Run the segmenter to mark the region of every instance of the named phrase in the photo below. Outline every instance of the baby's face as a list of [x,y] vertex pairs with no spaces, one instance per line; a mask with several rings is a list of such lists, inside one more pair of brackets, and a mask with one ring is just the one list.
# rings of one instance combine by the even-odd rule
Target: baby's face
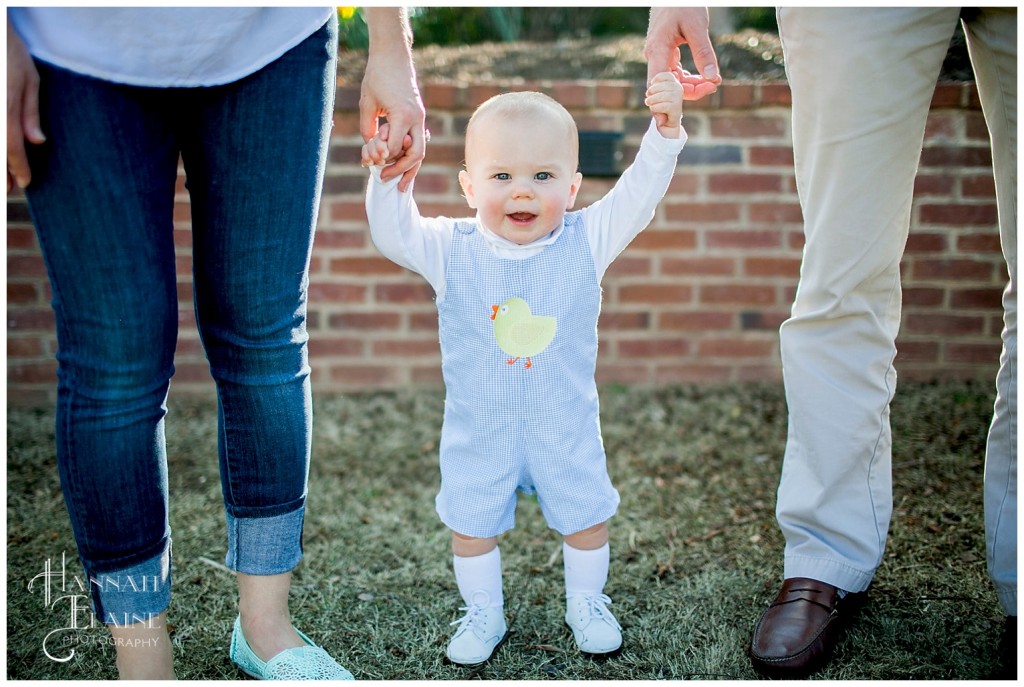
[[477,123],[466,148],[466,170],[460,173],[459,178],[470,207],[476,209],[484,225],[499,236],[518,244],[528,244],[548,234],[562,223],[565,211],[573,206],[582,178],[576,171],[575,147],[571,137],[575,135],[553,114],[538,112],[527,115],[505,115],[493,113]]

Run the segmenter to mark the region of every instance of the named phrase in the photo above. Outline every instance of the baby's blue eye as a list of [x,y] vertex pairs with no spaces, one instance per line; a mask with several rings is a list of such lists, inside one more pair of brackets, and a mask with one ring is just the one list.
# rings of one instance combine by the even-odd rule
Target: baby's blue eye
[[509,174],[507,173],[498,173],[494,175],[494,178],[501,181],[506,181],[510,179],[511,178]]
[[548,180],[554,177],[550,172],[540,172],[535,175],[535,179],[542,181]]

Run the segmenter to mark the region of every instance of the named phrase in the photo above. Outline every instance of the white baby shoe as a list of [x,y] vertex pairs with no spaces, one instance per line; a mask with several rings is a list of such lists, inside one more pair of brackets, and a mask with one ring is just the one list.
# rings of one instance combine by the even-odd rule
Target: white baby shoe
[[606,605],[612,603],[610,598],[603,594],[578,594],[567,597],[567,608],[565,620],[572,631],[576,642],[581,652],[600,655],[612,653],[618,650],[622,644],[621,627]]
[[467,612],[463,618],[452,623],[458,627],[448,645],[446,652],[448,659],[454,663],[465,665],[474,665],[486,662],[506,636],[507,627],[502,607],[487,607],[488,599],[484,600],[479,606],[475,597],[473,605],[459,609]]

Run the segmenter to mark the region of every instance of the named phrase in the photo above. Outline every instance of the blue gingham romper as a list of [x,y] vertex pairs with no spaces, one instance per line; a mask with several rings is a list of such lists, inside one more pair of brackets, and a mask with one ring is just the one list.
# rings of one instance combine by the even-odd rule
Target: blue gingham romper
[[[549,526],[566,536],[606,521],[615,513],[620,497],[608,478],[599,422],[598,394],[594,378],[601,290],[580,212],[565,214],[565,226],[557,240],[533,256],[517,260],[500,258],[492,253],[473,221],[457,221],[453,235],[443,300],[438,303],[443,378],[447,388],[440,448],[441,486],[435,502],[440,519],[452,530],[473,537],[494,537],[514,527],[517,488],[527,493],[535,492]],[[509,357],[496,343],[491,317],[493,307],[515,296],[525,300],[534,315],[556,317],[557,327],[553,341],[525,367],[525,359],[509,366]]]

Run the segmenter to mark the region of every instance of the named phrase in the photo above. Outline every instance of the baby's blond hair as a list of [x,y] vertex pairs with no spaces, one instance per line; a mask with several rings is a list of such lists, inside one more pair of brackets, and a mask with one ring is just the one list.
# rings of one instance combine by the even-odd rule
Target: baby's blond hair
[[[490,98],[479,106],[470,118],[466,131],[466,146],[468,150],[475,129],[481,121],[493,116],[499,116],[511,118],[527,118],[538,113],[552,114],[565,125],[574,164],[578,162],[578,132],[576,124],[570,113],[558,102],[546,94],[534,91],[519,91],[499,94]],[[523,145],[529,145],[525,140]]]

